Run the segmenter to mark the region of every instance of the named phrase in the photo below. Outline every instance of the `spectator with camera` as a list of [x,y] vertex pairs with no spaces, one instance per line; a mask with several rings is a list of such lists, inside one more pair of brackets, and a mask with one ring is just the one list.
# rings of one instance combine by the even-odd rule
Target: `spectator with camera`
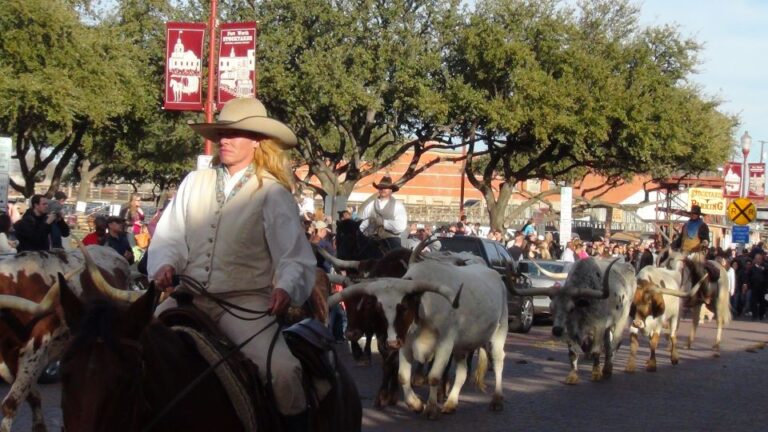
[[69,236],[69,227],[63,219],[56,214],[49,212],[49,205],[48,198],[40,194],[32,195],[30,202],[31,207],[27,210],[19,221],[14,224],[14,229],[19,243],[17,248],[18,252],[40,250],[49,250],[51,247],[50,237],[53,226],[55,223],[64,237]]
[[[62,221],[63,223],[55,223],[51,224],[51,232],[50,236],[51,248],[63,248],[63,244],[62,237],[68,237],[70,231],[68,226],[64,217],[64,204],[68,196],[63,191],[56,191],[52,200],[49,200],[49,213],[56,216],[56,222]],[[66,226],[66,230],[62,228],[62,225]]]

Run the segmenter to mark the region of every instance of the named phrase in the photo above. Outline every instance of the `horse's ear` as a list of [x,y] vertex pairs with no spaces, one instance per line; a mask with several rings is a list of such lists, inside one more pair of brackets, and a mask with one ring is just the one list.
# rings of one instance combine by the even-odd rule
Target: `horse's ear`
[[125,321],[126,325],[126,331],[125,336],[129,338],[137,339],[153,318],[154,312],[157,305],[158,295],[159,291],[156,288],[153,280],[145,294],[135,301],[128,309],[126,315],[127,317]]
[[84,306],[80,299],[71,291],[64,277],[61,273],[58,273],[58,280],[60,292],[60,301],[62,308],[65,321],[68,327],[73,334],[79,332],[80,327],[84,314]]

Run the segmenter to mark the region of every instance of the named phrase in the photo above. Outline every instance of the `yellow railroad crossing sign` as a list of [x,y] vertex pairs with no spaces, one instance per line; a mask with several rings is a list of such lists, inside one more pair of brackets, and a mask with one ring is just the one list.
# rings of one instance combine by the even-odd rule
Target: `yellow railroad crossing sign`
[[731,221],[738,225],[745,225],[755,220],[757,216],[757,211],[755,206],[751,201],[746,198],[737,198],[730,203],[728,207],[728,215]]

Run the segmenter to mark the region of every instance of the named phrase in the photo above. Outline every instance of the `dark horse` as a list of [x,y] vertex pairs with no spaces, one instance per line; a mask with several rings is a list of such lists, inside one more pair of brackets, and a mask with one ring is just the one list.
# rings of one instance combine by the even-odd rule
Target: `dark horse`
[[359,228],[363,220],[350,220],[341,220],[336,222],[336,239],[337,257],[346,260],[356,260],[375,259],[382,258],[387,251],[383,245],[375,239],[367,236],[361,232]]
[[[129,306],[104,299],[85,304],[71,292],[60,276],[62,306],[66,322],[74,336],[62,359],[62,407],[65,430],[69,432],[92,431],[144,431],[174,399],[210,366],[184,337],[153,318],[157,296],[153,283],[145,294]],[[174,405],[152,427],[152,431],[245,431],[225,390],[215,374],[210,374]],[[315,411],[312,420],[312,431],[330,431],[332,427],[342,430],[359,431],[361,426],[361,408],[358,394],[346,371],[340,368],[341,383],[339,390],[333,389]],[[268,410],[256,401],[257,420],[260,430],[281,431],[279,425],[263,417]]]

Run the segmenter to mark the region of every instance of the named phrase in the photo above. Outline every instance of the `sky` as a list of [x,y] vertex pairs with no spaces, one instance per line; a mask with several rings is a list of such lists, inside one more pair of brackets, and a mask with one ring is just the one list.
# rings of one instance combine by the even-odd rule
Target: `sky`
[[768,160],[768,0],[643,0],[635,3],[641,7],[641,25],[677,24],[682,35],[696,40],[704,45],[700,55],[700,64],[697,74],[690,77],[691,81],[701,85],[707,94],[716,96],[724,102],[720,107],[723,112],[737,115],[741,122],[734,137],[734,145],[737,149],[735,161],[742,161],[740,138],[746,130],[752,138],[752,144],[748,158],[750,162],[759,162],[761,154],[761,140],[765,141],[763,162]]

